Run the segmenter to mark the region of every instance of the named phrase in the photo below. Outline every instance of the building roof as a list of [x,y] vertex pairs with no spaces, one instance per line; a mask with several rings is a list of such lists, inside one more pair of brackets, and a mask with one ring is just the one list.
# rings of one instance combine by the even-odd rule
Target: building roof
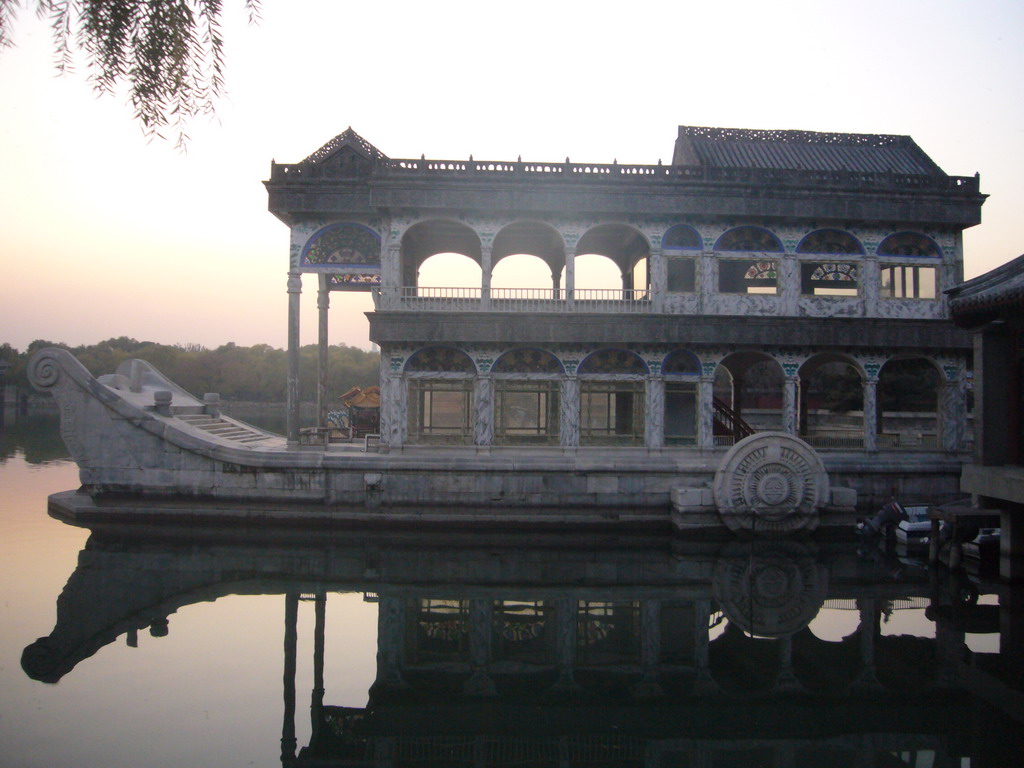
[[955,322],[962,327],[970,327],[999,318],[1020,318],[1024,313],[1024,254],[1003,265],[947,291],[950,310]]
[[765,169],[801,171],[888,173],[941,177],[947,176],[918,146],[910,136],[831,133],[794,130],[760,130],[680,126],[673,156],[673,166],[698,166],[706,168]]

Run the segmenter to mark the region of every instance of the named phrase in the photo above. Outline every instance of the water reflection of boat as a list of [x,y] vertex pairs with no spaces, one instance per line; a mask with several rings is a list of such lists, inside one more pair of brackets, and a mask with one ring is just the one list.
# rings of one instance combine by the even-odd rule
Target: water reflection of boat
[[[998,765],[1021,747],[1013,717],[1024,723],[1024,696],[993,671],[996,655],[967,653],[963,632],[993,630],[992,611],[967,617],[958,586],[910,569],[895,577],[889,560],[866,561],[840,542],[666,542],[660,537],[458,535],[439,540],[399,534],[348,533],[343,538],[257,531],[199,538],[167,532],[141,533],[137,527],[95,529],[58,603],[55,630],[25,649],[22,664],[32,678],[54,682],[119,635],[150,627],[165,632],[169,615],[184,605],[229,594],[281,594],[285,604],[285,708],[282,761],[285,766],[474,766],[889,765],[898,750],[929,753],[934,765],[951,764],[964,756],[983,756]],[[378,605],[377,671],[366,708],[332,707],[326,692],[327,602],[334,591],[362,591]],[[299,611],[313,609],[313,736],[301,750],[295,742],[297,630]],[[903,607],[928,605],[935,637],[883,634],[884,616]],[[811,624],[823,609],[855,611],[856,628],[838,640],[822,640]],[[1004,621],[1000,662],[1012,667],[1023,638]]]

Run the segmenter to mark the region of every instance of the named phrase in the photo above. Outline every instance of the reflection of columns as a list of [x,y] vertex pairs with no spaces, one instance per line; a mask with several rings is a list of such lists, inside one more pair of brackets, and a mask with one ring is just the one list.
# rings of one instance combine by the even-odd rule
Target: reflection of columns
[[645,443],[648,448],[661,448],[664,444],[665,380],[660,376],[648,376],[646,384],[645,433]]
[[325,692],[324,685],[325,628],[326,593],[318,592],[315,599],[314,656],[313,661],[314,683],[311,704],[311,721],[312,735],[311,742],[316,743],[322,720],[322,709]]
[[318,371],[317,394],[317,426],[322,427],[326,426],[328,407],[327,383],[328,377],[328,312],[330,305],[330,295],[327,283],[327,275],[321,274],[319,278],[318,301]]
[[782,431],[791,435],[798,435],[797,431],[798,421],[797,417],[798,375],[787,375],[784,380],[783,389],[783,400]]
[[286,395],[286,427],[288,446],[293,447],[298,446],[299,432],[299,346],[300,302],[302,286],[300,273],[292,271],[288,273],[287,287],[288,297],[288,365]]
[[713,422],[713,409],[714,375],[702,375],[697,383],[697,445],[702,448],[709,448],[714,446]]
[[698,694],[714,693],[718,691],[719,687],[711,675],[709,652],[709,622],[711,609],[709,600],[697,600],[693,602],[694,612],[694,622],[693,631],[694,663],[696,674],[693,693]]
[[482,292],[481,295],[481,309],[487,310],[490,306],[490,302],[492,273],[492,248],[490,244],[481,245]]
[[661,603],[657,600],[650,599],[640,602],[640,640],[642,679],[632,687],[632,695],[637,698],[651,698],[661,696],[663,692],[657,681],[658,667],[661,657]]
[[463,685],[464,694],[475,696],[493,696],[497,694],[494,685],[487,672],[491,657],[491,641],[493,618],[492,601],[486,598],[474,598],[469,602],[468,630],[469,652],[472,675]]
[[797,381],[798,393],[798,402],[797,435],[804,436],[809,434],[809,397],[810,381],[799,376]]
[[854,684],[855,688],[876,689],[882,687],[876,676],[875,665],[875,649],[876,637],[879,631],[879,621],[881,613],[874,598],[864,598],[857,601],[860,618],[858,630],[859,636],[860,666],[858,677]]
[[400,597],[381,595],[378,602],[378,634],[377,677],[372,687],[404,687],[405,684],[401,674],[402,657],[405,640],[405,620],[406,606],[404,600]]
[[796,677],[793,667],[792,658],[792,635],[784,635],[778,639],[777,643],[779,658],[779,673],[773,685],[774,691],[787,692],[794,692],[803,690],[803,686]]
[[287,592],[285,606],[284,664],[283,683],[284,710],[281,743],[281,760],[283,765],[287,765],[294,761],[297,744],[295,732],[295,718],[296,690],[295,686],[297,647],[297,618],[299,594]]
[[940,385],[938,395],[938,430],[941,446],[946,452],[956,452],[962,444],[965,426],[965,416],[962,396],[957,382],[944,381]]
[[577,638],[577,624],[578,604],[576,600],[565,598],[559,598],[555,602],[556,660],[559,676],[554,687],[558,689],[574,689],[578,687],[574,679],[574,670],[576,658]]
[[562,447],[569,448],[574,448],[579,445],[580,437],[580,382],[575,376],[568,376],[560,381],[560,442]]
[[494,441],[494,411],[495,407],[494,388],[494,379],[488,374],[481,374],[474,382],[473,404],[474,418],[474,443],[479,446],[491,446]]
[[877,386],[879,380],[871,378],[862,381],[863,399],[863,427],[864,447],[865,451],[877,451],[878,417]]

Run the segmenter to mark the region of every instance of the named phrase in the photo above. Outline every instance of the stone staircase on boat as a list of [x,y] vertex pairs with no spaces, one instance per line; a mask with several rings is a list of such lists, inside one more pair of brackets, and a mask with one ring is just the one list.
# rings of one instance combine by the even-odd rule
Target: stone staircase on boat
[[193,414],[179,413],[177,418],[196,428],[216,436],[242,443],[253,443],[270,439],[269,435],[236,423],[227,421],[222,418],[200,413]]

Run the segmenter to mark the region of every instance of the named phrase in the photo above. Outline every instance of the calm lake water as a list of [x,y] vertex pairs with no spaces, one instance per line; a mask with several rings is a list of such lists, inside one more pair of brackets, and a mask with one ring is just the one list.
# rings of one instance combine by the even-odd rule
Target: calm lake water
[[744,766],[1017,766],[1022,762],[1024,625],[1019,594],[970,577],[952,579],[871,548],[829,542],[685,542],[662,536],[389,533],[176,529],[73,526],[47,516],[47,495],[77,487],[77,471],[57,437],[56,417],[32,417],[0,432],[0,765],[45,767],[184,766],[582,766],[663,768]]

